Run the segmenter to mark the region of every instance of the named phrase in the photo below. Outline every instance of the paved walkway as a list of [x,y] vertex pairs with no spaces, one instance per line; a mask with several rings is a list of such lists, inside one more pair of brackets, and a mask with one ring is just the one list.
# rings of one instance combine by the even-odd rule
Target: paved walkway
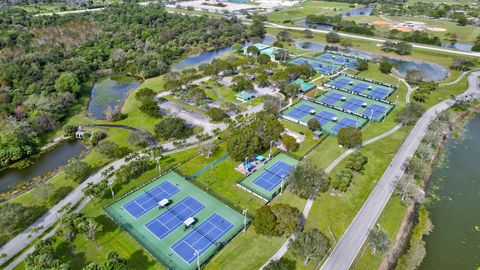
[[[324,264],[321,269],[326,270],[345,270],[349,268],[363,245],[368,236],[369,232],[374,226],[377,220],[391,196],[399,178],[403,175],[405,162],[412,157],[428,129],[428,126],[431,122],[441,112],[449,108],[454,104],[453,100],[446,100],[430,108],[418,121],[404,142],[396,155],[372,192],[338,243],[334,250]],[[470,74],[468,78],[469,84],[468,90],[463,94],[457,96],[457,98],[471,97],[476,98],[480,98],[480,91],[478,77],[480,74],[478,71]]]
[[[424,131],[420,138],[419,133],[416,129],[420,122],[427,126],[434,117],[431,115],[436,115],[438,110],[442,108],[445,109],[454,104],[450,101],[445,101],[433,107],[424,114],[412,131],[402,147],[395,158],[399,155],[410,137],[414,137],[413,141],[419,143],[415,146],[411,156],[413,154],[424,135]],[[473,72],[469,78],[469,89],[464,94],[458,95],[461,96],[474,95],[478,98],[480,97],[480,93],[478,89],[478,80],[477,78],[480,74],[480,72]],[[260,269],[262,269],[272,261],[278,260],[287,252],[289,241],[296,238],[293,234],[281,247]],[[360,147],[349,149],[333,161],[325,170],[328,175],[341,161]],[[386,137],[392,134],[402,127],[400,123],[388,131],[376,137],[366,141],[361,145],[363,146],[370,144]],[[307,218],[314,201],[312,200],[307,200],[306,204],[303,211],[303,215],[305,219]],[[345,236],[343,236],[336,248],[330,257],[336,252],[336,262],[342,262],[342,251],[337,251],[338,247]],[[325,266],[321,269],[330,269],[334,270],[343,269],[348,269],[351,263],[345,268],[338,268],[337,265]],[[391,191],[383,205],[379,205],[381,209],[378,213],[378,215],[380,214],[393,191],[393,186]],[[403,81],[408,86],[408,93],[411,93],[414,89],[407,83]],[[355,258],[356,254],[363,244],[364,238],[354,255],[352,261]],[[365,204],[367,203],[372,195],[380,184],[381,179]],[[390,176],[388,170],[390,170],[395,159],[384,174]],[[367,211],[365,219],[372,217],[374,217]],[[381,203],[383,201],[374,200],[373,206],[377,203]],[[398,165],[403,171],[403,162]],[[410,94],[407,94],[406,98],[408,103]],[[378,216],[374,219],[373,223],[375,223],[378,218]],[[397,178],[393,178],[396,184]],[[368,228],[367,234],[371,227]],[[346,243],[347,247],[350,243]],[[365,205],[361,208],[364,209]]]

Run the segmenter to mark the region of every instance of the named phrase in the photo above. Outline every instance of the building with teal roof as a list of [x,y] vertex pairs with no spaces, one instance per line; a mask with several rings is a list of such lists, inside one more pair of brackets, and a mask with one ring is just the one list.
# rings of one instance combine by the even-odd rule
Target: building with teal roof
[[299,78],[299,79],[294,80],[292,83],[296,84],[300,86],[300,90],[302,93],[306,93],[315,89],[316,89],[317,85],[313,83],[309,82],[305,82],[304,80]]
[[245,102],[253,99],[254,97],[255,99],[255,95],[253,93],[246,91],[241,91],[241,92],[235,95],[238,100]]

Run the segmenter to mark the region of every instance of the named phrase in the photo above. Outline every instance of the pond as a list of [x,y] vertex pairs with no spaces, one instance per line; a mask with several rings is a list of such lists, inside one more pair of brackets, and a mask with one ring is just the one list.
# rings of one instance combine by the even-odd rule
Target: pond
[[395,58],[389,57],[383,57],[383,60],[390,62],[394,67],[402,76],[406,75],[408,71],[413,70],[421,70],[424,74],[424,80],[429,81],[440,81],[444,79],[449,75],[449,71],[444,67],[438,64],[427,62],[416,61],[408,60],[403,60]]
[[457,269],[477,269],[480,265],[480,168],[478,158],[480,151],[480,114],[465,124],[461,137],[457,139],[450,137],[447,142],[444,159],[433,171],[430,184],[436,187],[434,193],[440,200],[434,200],[428,207],[434,227],[433,231],[425,238],[427,254],[420,268],[422,270],[434,269],[438,270]]
[[295,43],[294,44],[297,49],[303,49],[316,52],[324,52],[325,48],[325,45],[321,43],[316,42],[304,41],[295,41]]
[[334,26],[329,24],[319,23],[311,23],[304,21],[300,21],[302,22],[298,22],[294,24],[301,27],[317,29],[328,31],[330,31],[334,30]]
[[[302,49],[317,52],[324,52],[326,45],[322,43],[302,40],[298,40],[294,42],[294,44],[297,49]],[[373,54],[368,52],[350,48],[349,49],[344,51],[345,48],[340,46],[335,46],[337,47],[339,51],[353,55],[354,55],[368,59],[373,59],[374,55]]]
[[71,141],[63,143],[49,151],[41,155],[36,159],[35,159],[33,164],[25,168],[20,169],[14,168],[8,168],[0,172],[0,192],[6,192],[19,183],[31,180],[36,177],[40,176],[49,171],[55,170],[62,165],[66,165],[68,160],[79,155],[85,148],[79,140],[75,141]]
[[372,13],[373,9],[373,7],[365,6],[366,7],[355,8],[348,11],[344,11],[342,12],[342,16],[368,16]]
[[123,102],[127,96],[128,92],[133,89],[139,87],[140,83],[135,77],[124,75],[113,75],[111,76],[103,77],[98,80],[95,84],[92,90],[91,97],[88,107],[88,113],[90,117],[97,119],[105,119],[105,115],[104,113],[107,109],[109,107],[113,109],[118,105],[122,105]]
[[471,51],[473,46],[472,44],[469,44],[457,42],[455,43],[446,43],[442,45],[443,47],[448,48],[452,48],[463,51]]
[[[208,51],[194,55],[189,56],[180,61],[173,64],[173,70],[181,70],[187,68],[189,68],[210,62],[214,59],[221,56],[232,52],[232,46],[228,46],[226,47]],[[258,43],[262,43],[268,45],[272,45],[275,40],[275,36],[267,35]],[[248,46],[252,42],[244,42],[243,45]]]

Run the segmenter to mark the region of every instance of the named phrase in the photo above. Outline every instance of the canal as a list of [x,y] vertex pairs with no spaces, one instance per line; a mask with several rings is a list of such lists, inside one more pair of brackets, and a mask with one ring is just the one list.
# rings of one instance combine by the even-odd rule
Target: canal
[[33,178],[38,177],[46,173],[46,172],[55,170],[59,167],[67,164],[68,160],[79,155],[85,148],[80,140],[76,140],[63,143],[49,151],[41,155],[36,159],[35,159],[33,164],[27,167],[19,169],[17,168],[8,168],[0,172],[0,193],[10,191],[13,187],[19,183],[32,180]]
[[459,138],[450,137],[446,144],[444,159],[434,170],[431,177],[431,183],[435,200],[428,207],[434,228],[430,234],[424,238],[427,250],[427,254],[420,268],[421,270],[466,269],[477,269],[480,265],[480,168],[479,164],[480,142],[480,115],[465,123]]

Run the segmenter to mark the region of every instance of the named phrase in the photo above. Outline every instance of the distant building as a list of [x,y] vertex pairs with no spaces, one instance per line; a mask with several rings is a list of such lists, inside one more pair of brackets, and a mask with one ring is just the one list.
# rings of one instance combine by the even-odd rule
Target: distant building
[[238,100],[245,102],[252,100],[256,96],[252,93],[247,91],[241,91],[241,92],[235,95]]
[[292,82],[292,83],[296,84],[300,86],[300,91],[304,94],[313,90],[316,89],[317,85],[313,83],[309,82],[305,82],[304,80],[300,79],[296,79],[296,80]]

